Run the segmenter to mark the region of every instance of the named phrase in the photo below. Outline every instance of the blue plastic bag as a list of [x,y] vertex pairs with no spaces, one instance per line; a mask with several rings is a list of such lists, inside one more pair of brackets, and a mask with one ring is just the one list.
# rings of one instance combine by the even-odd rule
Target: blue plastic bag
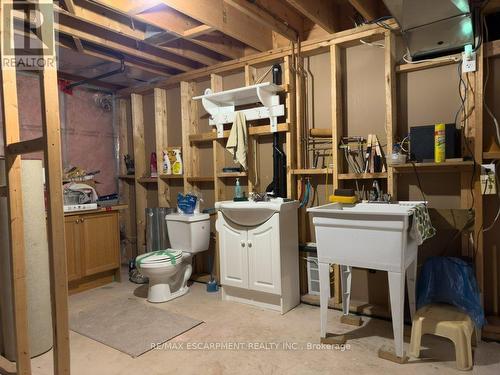
[[431,257],[425,262],[418,281],[417,296],[417,309],[432,303],[445,303],[453,305],[468,314],[478,328],[483,327],[486,323],[484,312],[480,302],[480,295],[472,265],[458,258],[450,257]]
[[177,198],[177,206],[180,213],[185,214],[193,214],[196,207],[197,199],[197,197],[193,195],[189,194],[184,195],[180,193],[178,193]]

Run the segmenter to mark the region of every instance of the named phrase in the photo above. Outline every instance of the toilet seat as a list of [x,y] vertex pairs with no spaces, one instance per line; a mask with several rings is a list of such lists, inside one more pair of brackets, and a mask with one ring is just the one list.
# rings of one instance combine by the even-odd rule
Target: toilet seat
[[166,249],[168,250],[160,250],[148,253],[141,255],[136,258],[136,263],[138,267],[147,268],[151,268],[164,267],[170,265],[174,265],[179,264],[182,257],[183,252],[180,250]]

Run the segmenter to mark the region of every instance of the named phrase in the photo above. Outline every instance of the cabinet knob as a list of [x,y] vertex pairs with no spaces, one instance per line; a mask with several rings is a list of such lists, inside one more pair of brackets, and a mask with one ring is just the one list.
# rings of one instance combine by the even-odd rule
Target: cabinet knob
[[248,241],[248,247],[252,247],[252,242],[250,241]]
[[241,242],[241,246],[244,247],[245,247],[245,241],[242,240]]

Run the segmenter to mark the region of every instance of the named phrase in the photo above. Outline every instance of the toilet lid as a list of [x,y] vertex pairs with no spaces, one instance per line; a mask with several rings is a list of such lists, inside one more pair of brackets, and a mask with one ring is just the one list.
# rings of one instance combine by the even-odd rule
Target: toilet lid
[[137,266],[148,264],[169,263],[176,264],[181,257],[182,259],[182,250],[177,250],[168,249],[166,250],[160,250],[151,252],[141,255],[136,258],[136,262]]

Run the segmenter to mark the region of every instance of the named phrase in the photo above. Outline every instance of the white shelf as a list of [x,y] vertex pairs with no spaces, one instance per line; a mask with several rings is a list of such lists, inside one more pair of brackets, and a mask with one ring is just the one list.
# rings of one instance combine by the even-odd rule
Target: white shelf
[[235,115],[235,107],[240,106],[260,103],[260,106],[242,110],[247,120],[270,119],[270,131],[274,132],[278,131],[278,125],[277,120],[279,116],[283,116],[285,111],[284,105],[280,105],[279,100],[278,92],[283,91],[282,87],[269,82],[213,93],[211,89],[206,89],[204,95],[193,97],[194,100],[201,100],[205,109],[210,115],[209,124],[217,126],[217,138],[223,138],[223,125],[234,121]]

